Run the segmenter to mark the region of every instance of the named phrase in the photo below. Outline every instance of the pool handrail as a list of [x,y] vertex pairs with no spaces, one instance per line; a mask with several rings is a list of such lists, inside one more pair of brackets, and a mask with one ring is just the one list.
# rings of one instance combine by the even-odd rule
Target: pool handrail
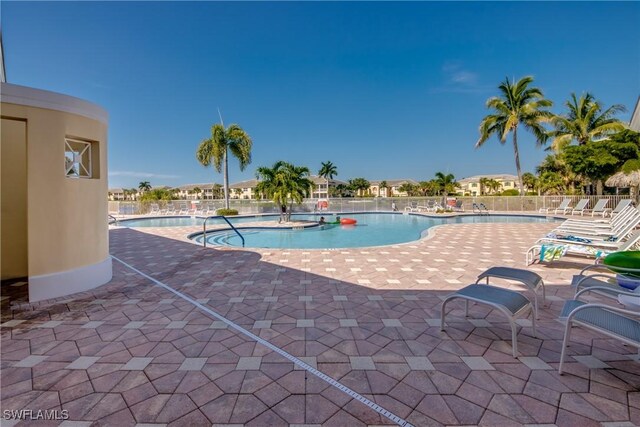
[[108,214],[108,218],[109,220],[113,220],[113,222],[108,221],[108,224],[113,224],[117,226],[118,224],[118,220],[114,215]]
[[240,238],[242,242],[242,247],[246,246],[245,245],[245,240],[243,236],[242,235],[224,215],[213,215],[215,216],[210,216],[206,217],[203,223],[203,247],[207,248],[206,247],[207,243],[206,234],[206,226],[207,220],[211,219],[215,219],[222,218],[229,226]]

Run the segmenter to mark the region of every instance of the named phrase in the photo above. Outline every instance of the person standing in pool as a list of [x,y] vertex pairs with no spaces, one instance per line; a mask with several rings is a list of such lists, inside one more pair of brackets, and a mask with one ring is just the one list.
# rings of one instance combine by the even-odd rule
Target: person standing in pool
[[324,225],[326,222],[325,223],[325,219],[322,215],[319,220],[319,225]]

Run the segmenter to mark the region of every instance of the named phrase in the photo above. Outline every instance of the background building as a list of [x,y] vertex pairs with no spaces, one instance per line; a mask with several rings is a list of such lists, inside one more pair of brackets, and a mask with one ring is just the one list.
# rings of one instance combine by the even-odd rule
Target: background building
[[[518,189],[518,176],[507,174],[489,174],[487,175],[477,175],[462,179],[458,181],[459,187],[457,194],[469,196],[476,196],[496,194],[509,189]],[[484,178],[484,184],[480,181]]]

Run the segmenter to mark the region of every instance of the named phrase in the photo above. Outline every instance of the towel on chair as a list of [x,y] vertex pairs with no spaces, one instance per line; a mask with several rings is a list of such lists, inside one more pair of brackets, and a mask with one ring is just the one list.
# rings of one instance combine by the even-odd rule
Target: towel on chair
[[540,251],[540,262],[557,260],[566,254],[567,248],[565,245],[542,245]]

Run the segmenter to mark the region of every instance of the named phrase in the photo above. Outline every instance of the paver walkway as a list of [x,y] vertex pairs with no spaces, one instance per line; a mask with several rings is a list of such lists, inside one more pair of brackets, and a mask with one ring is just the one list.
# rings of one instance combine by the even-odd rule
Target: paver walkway
[[[453,304],[446,333],[439,330],[439,305],[444,294],[473,282],[479,272],[497,264],[523,268],[525,250],[552,226],[548,224],[461,224],[439,227],[428,240],[390,247],[344,250],[264,250],[206,249],[164,235],[170,230],[111,230],[111,254],[266,340],[416,426],[437,425],[513,425],[544,424],[592,426],[615,422],[640,425],[640,363],[632,360],[633,350],[611,340],[575,329],[565,376],[557,373],[563,325],[556,320],[564,299],[571,297],[570,277],[589,260],[576,258],[546,266],[531,267],[546,279],[548,300],[539,321],[538,339],[531,336],[530,322],[524,319],[519,336],[520,360],[511,357],[510,328],[503,317],[473,305],[470,319],[463,318],[462,304]],[[2,409],[67,409],[70,419],[87,423],[66,425],[209,425],[213,424],[362,426],[391,424],[389,420],[271,350],[115,261],[113,281],[92,292],[45,304],[17,304],[9,298],[2,301]],[[58,420],[37,425],[60,425]]]

